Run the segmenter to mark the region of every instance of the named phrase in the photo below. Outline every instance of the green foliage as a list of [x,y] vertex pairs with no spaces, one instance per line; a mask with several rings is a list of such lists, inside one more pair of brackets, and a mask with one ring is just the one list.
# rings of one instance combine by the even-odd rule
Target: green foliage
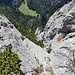
[[35,37],[34,33],[32,33],[28,31],[23,28],[19,28],[21,29],[17,29],[21,32],[21,34],[25,36],[26,34],[26,37],[36,44],[42,47],[44,47],[44,46],[43,42],[39,41],[36,40]]
[[10,43],[6,48],[7,50],[11,50],[12,49],[12,45]]
[[49,47],[48,49],[47,47],[47,52],[50,53],[52,49]]
[[14,0],[0,0],[0,4],[3,5],[7,5],[11,6],[13,1]]
[[[18,9],[16,10],[8,6],[4,7],[6,6],[0,6],[0,11],[1,9],[0,14],[4,14],[15,26],[17,28],[19,28],[23,27],[25,31],[26,30],[31,31],[31,32],[35,32],[36,28],[42,26],[41,23],[41,22],[39,18],[25,15],[24,16],[21,12],[20,13]],[[9,13],[9,14],[8,15],[8,13]]]
[[41,21],[45,23],[46,23],[46,22],[51,15],[59,8],[62,7],[62,6],[72,0],[27,0],[27,3],[30,9],[37,11],[41,16]]
[[48,66],[45,68],[46,72],[50,72],[52,74],[50,75],[55,75],[53,70],[51,66]]
[[60,8],[56,10],[57,11],[61,10],[60,9]]
[[7,5],[14,8],[14,9],[19,7],[24,0],[0,0],[0,4],[3,5]]
[[12,72],[17,75],[21,75],[22,72],[20,68],[20,64],[21,60],[19,58],[17,54],[11,51],[12,46],[10,45],[9,44],[3,52],[0,52],[0,75],[12,75],[12,73],[10,72]]
[[[48,19],[49,19],[49,17],[59,8],[62,7],[65,4],[72,0],[0,0],[0,5],[2,5],[5,6],[5,10],[7,6],[9,6],[12,7],[12,9],[9,8],[7,8],[8,10],[5,11],[3,12],[4,15],[4,12],[5,12],[7,15],[8,13],[11,13],[11,15],[13,18],[14,19],[13,21],[17,19],[14,19],[15,18],[19,19],[20,22],[21,22],[22,25],[21,26],[24,26],[25,28],[28,28],[27,30],[29,29],[35,30],[35,28],[39,27],[40,26],[44,27]],[[28,10],[28,13],[30,12],[31,13],[32,12],[25,8],[29,7],[31,9],[35,11],[41,16],[38,19],[35,18],[34,20],[33,18],[30,18],[30,16],[27,16],[26,17],[24,15],[20,14],[18,12],[16,12],[17,9],[19,11],[18,9],[21,5],[22,4],[22,8],[20,8],[20,11],[21,11],[26,14],[27,13],[27,10]],[[28,15],[34,15],[33,13]],[[31,22],[31,19],[33,19],[33,21]],[[0,10],[2,11],[3,9]],[[8,12],[7,14],[6,11]],[[26,4],[26,6],[24,4]],[[14,16],[12,16],[13,14]],[[18,16],[16,17],[16,15]],[[12,22],[13,24],[14,22]],[[7,5],[7,6],[4,5]],[[11,10],[14,9],[14,10]],[[18,24],[18,23],[15,23]],[[26,1],[24,2],[24,1]],[[26,6],[28,6],[26,7]],[[14,13],[16,13],[14,14]],[[17,14],[15,15],[15,14]],[[5,15],[5,16],[7,16]],[[38,17],[38,15],[37,16]],[[30,21],[29,20],[30,19]],[[22,20],[24,20],[22,21]],[[25,22],[23,23],[23,22]],[[29,22],[27,23],[27,22]],[[24,23],[26,23],[24,24]],[[21,17],[20,17],[21,16]],[[11,17],[10,17],[11,18]],[[29,17],[29,18],[28,18]],[[9,19],[10,20],[10,19]],[[17,22],[17,21],[16,21]],[[20,24],[19,24],[20,25]],[[31,28],[30,28],[31,27]],[[33,29],[32,29],[33,28]]]
[[41,74],[44,70],[43,71],[43,67],[38,67],[34,69],[33,68],[34,72],[33,71],[32,75],[37,75]]
[[18,8],[24,0],[13,0],[12,5],[12,7],[16,8],[14,7]]

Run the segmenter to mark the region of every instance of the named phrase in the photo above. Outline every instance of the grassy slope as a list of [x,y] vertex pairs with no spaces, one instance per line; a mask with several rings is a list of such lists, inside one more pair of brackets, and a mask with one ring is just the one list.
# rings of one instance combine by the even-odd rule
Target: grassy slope
[[26,0],[25,0],[25,4],[23,3],[20,5],[19,10],[20,11],[24,14],[27,15],[33,16],[37,16],[36,12],[32,10],[29,9],[27,5]]

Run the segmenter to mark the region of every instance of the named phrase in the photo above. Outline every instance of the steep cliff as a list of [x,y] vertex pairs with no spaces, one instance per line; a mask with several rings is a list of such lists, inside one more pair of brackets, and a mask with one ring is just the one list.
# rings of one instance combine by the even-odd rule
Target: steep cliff
[[52,63],[51,61],[51,65],[54,70],[56,75],[75,75],[75,46],[74,42],[75,44],[74,38],[75,40],[75,3],[74,5],[66,15],[63,19],[62,21],[59,25],[57,29],[58,29],[52,43],[52,47],[53,49],[50,55],[51,59]]
[[[53,45],[54,41],[55,40],[57,39],[55,39],[58,32],[58,37],[60,34],[59,33],[59,29],[63,27],[62,26],[64,26],[66,28],[65,25],[62,24],[65,22],[62,22],[66,19],[64,19],[67,15],[70,10],[71,12],[71,10],[75,5],[75,4],[72,0],[70,3],[64,5],[61,9],[57,11],[51,16],[46,25],[43,32],[38,33],[38,31],[36,31],[37,36],[36,34],[37,41],[38,40],[43,41],[47,43],[48,42],[50,42],[46,45]],[[58,39],[60,40],[66,35],[63,33],[62,38]],[[63,28],[63,29],[64,29],[65,28]],[[66,30],[66,29],[65,29],[65,30]]]
[[52,48],[52,50],[50,54],[49,55],[49,56],[51,60],[50,64],[53,70],[55,75],[75,75],[75,39],[74,41],[75,37],[75,1],[73,0],[71,2],[63,6],[60,10],[55,12],[51,17],[47,23],[45,28],[43,32],[41,34],[40,32],[38,36],[37,34],[37,39],[42,41],[46,43],[45,45]]

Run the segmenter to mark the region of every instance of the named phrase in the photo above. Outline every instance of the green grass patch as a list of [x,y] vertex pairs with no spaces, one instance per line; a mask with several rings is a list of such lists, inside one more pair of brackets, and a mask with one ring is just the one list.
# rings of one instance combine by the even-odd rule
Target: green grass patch
[[27,5],[27,4],[22,3],[19,8],[18,8],[20,12],[21,12],[25,15],[36,16],[37,16],[36,12],[32,10],[29,9]]

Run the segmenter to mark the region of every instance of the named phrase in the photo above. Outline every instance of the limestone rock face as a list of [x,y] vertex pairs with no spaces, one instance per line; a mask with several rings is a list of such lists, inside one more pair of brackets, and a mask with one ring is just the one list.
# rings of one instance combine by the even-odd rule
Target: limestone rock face
[[38,38],[42,37],[43,41],[47,43],[47,44],[51,46],[52,50],[50,54],[49,55],[49,56],[51,60],[50,64],[53,70],[54,74],[55,75],[75,75],[75,4],[74,0],[71,1],[71,2],[65,5],[58,11],[57,11],[52,15],[47,23],[45,28],[43,32],[39,35],[38,34]]
[[[35,74],[33,73],[38,73],[38,75],[48,75],[47,72],[49,73],[51,72],[49,71],[46,72],[45,68],[49,65],[48,62],[50,62],[50,58],[48,56],[47,52],[42,49],[41,47],[36,45],[32,42],[20,34],[20,33],[9,20],[5,17],[1,15],[0,16],[0,51],[3,51],[6,47],[7,45],[11,44],[12,46],[12,51],[18,54],[19,58],[22,60],[21,64],[21,68],[24,74],[25,75],[32,75],[32,73]],[[52,74],[48,74],[50,75]]]
[[53,49],[50,55],[51,59],[51,65],[56,75],[75,75],[75,43],[74,45],[75,41],[74,38],[75,40],[75,5],[67,14],[62,21],[62,22],[58,27],[58,31],[53,40],[52,47]]
[[[60,27],[62,28],[62,21],[64,21],[64,18],[67,19],[65,18],[68,13],[74,6],[75,5],[73,1],[71,1],[71,2],[65,5],[61,9],[59,9],[50,18],[47,23],[45,28],[44,28],[44,31],[35,37],[39,40],[42,40],[47,42],[47,41],[50,41],[50,42],[48,42],[48,45],[53,43],[53,40],[54,38],[57,34]],[[67,28],[64,25],[65,29]],[[65,20],[66,21],[66,20]],[[65,22],[66,23],[66,22]],[[64,28],[63,28],[64,29]],[[64,36],[63,36],[64,37]],[[41,39],[42,38],[42,39]]]
[[[66,12],[65,16],[62,18],[62,15],[59,20],[57,18],[58,22],[57,20],[58,24],[58,27],[57,24],[55,25],[54,25],[56,23],[54,21],[54,24],[53,25],[55,26],[50,26],[50,29],[52,27],[52,29],[50,35],[50,37],[49,38],[51,39],[52,39],[51,46],[52,50],[49,56],[51,59],[51,60],[50,64],[55,74],[56,75],[75,75],[75,43],[74,45],[75,41],[74,38],[75,40],[75,4],[74,3],[70,4],[73,6],[70,10]],[[52,35],[55,35],[51,38],[50,38],[53,30],[54,32]],[[67,8],[65,6],[64,10],[66,8],[65,12],[68,8]],[[70,2],[68,5],[69,7]],[[61,10],[60,8],[59,12]],[[55,27],[55,31],[56,30],[55,32],[54,30]]]
[[42,29],[41,31],[39,27],[38,27],[35,32],[35,35],[37,39],[38,40],[42,41],[42,37],[39,38],[38,36],[39,36],[42,31]]
[[56,75],[75,75],[75,39],[74,41],[75,37],[75,32],[71,33],[70,33],[63,39],[57,44],[54,46],[52,51],[49,56],[51,59],[51,60],[50,64],[55,74]]

